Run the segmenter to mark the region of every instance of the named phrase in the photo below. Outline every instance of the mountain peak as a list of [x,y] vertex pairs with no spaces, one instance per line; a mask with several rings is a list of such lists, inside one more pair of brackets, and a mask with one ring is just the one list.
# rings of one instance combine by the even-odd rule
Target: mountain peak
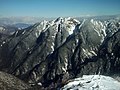
[[[49,87],[49,86],[57,88],[57,87],[60,88],[61,86],[66,84],[71,78],[80,77],[84,75],[94,75],[98,74],[100,75],[119,74],[120,68],[120,52],[119,54],[120,48],[120,28],[119,21],[114,20],[114,21],[108,20],[110,21],[95,19],[85,19],[80,20],[80,21],[70,17],[66,18],[59,17],[59,18],[49,21],[43,21],[23,30],[19,30],[11,36],[0,42],[0,63],[1,61],[0,69],[4,71],[12,74],[23,80],[24,80],[29,83],[41,85],[44,87]],[[93,84],[90,81],[85,83],[89,84]]]

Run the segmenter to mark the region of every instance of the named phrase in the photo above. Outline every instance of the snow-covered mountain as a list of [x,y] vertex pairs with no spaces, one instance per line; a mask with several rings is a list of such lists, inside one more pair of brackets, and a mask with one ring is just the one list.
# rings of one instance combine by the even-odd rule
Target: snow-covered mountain
[[60,88],[67,83],[64,82],[66,82],[77,77],[81,77],[83,75],[94,75],[98,74],[103,75],[107,75],[111,76],[115,74],[120,75],[120,52],[119,54],[120,48],[120,20],[111,18],[113,19],[102,20],[94,18],[79,20],[70,17],[66,18],[59,17],[58,19],[48,21],[46,20],[42,21],[22,30],[17,31],[6,39],[2,40],[0,44],[0,62],[3,64],[0,64],[0,70],[6,72],[15,76],[23,80],[31,85],[37,85],[41,83],[42,87],[51,88],[49,87]]

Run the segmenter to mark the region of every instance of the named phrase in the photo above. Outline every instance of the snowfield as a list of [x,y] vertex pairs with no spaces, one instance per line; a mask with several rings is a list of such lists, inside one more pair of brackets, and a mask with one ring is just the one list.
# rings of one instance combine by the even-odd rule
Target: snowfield
[[83,75],[83,77],[79,78],[77,78],[73,80],[66,85],[62,88],[60,89],[63,90],[120,90],[120,82],[119,82],[116,80],[108,76],[98,75]]

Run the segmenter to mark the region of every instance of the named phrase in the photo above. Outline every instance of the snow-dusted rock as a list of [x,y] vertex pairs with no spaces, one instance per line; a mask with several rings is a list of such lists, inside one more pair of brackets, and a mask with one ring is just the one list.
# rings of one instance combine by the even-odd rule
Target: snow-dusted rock
[[[120,37],[120,33],[116,31],[118,31],[120,26],[119,26],[118,22],[112,23],[114,21],[105,21],[97,19],[84,19],[79,21],[75,19],[68,17],[70,18],[61,18],[61,17],[54,20],[48,21],[43,21],[39,23],[37,23],[23,30],[16,31],[13,35],[0,43],[0,61],[2,64],[0,65],[0,69],[2,70],[13,74],[24,80],[34,84],[41,82],[43,86],[47,87],[51,85],[55,84],[55,87],[59,86],[60,88],[62,82],[64,82],[70,79],[70,78],[79,77],[83,75],[94,74],[111,74],[118,73],[120,70],[120,64],[119,66],[120,61],[119,57],[120,55],[119,51],[120,45],[119,41]],[[115,35],[115,31],[118,34],[116,35]],[[111,38],[111,34],[116,36],[112,36]],[[109,41],[110,42],[105,42],[105,41]],[[95,87],[96,85],[97,84],[93,85]],[[103,45],[103,47],[100,46]]]

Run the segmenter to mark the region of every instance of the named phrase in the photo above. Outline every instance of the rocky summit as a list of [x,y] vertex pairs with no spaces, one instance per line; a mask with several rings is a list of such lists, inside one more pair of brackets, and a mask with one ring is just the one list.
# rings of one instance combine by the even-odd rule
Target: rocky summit
[[30,27],[20,30],[15,31],[14,34],[13,34],[8,37],[4,39],[1,39],[0,44],[0,71],[11,74],[27,83],[32,86],[35,87],[35,86],[39,86],[43,89],[58,89],[62,88],[65,84],[67,84],[69,80],[76,78],[81,77],[84,75],[95,75],[97,74],[102,75],[115,76],[119,77],[120,73],[120,19],[116,18],[108,19],[102,19],[90,18],[81,20],[68,17],[69,18],[64,18],[60,17],[56,19],[49,21],[43,21],[30,26]]

